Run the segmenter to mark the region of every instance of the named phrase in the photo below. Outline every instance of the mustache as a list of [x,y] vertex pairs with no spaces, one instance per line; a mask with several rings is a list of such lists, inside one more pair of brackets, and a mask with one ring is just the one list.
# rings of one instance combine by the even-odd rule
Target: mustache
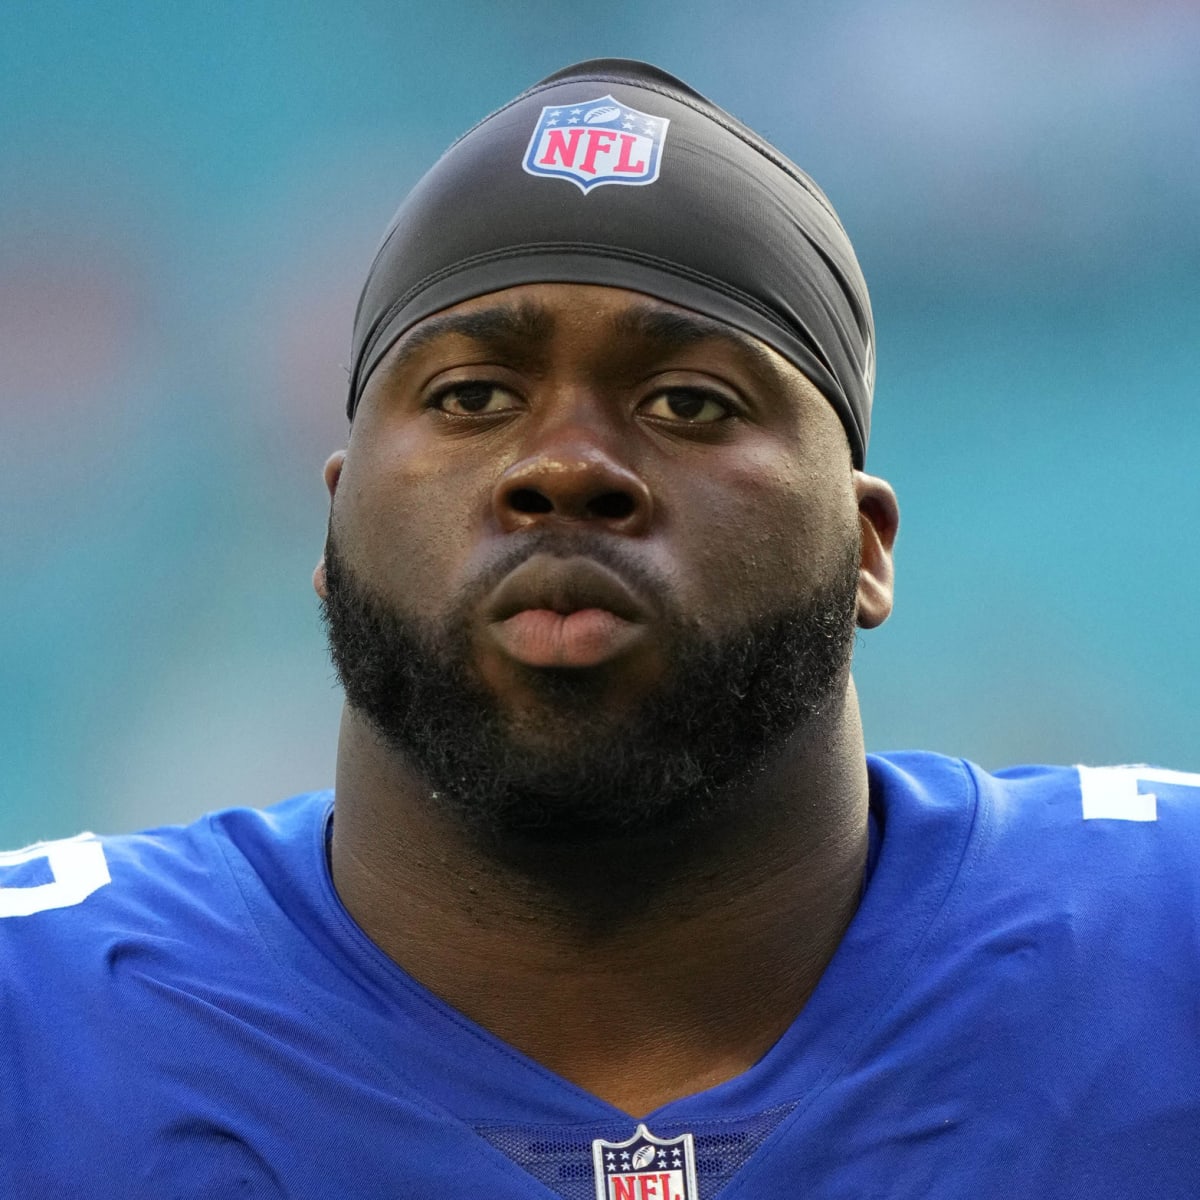
[[531,557],[538,554],[561,558],[576,557],[588,558],[609,569],[645,597],[657,603],[661,611],[679,620],[678,605],[672,602],[672,589],[664,576],[647,565],[641,556],[611,536],[585,530],[574,531],[546,528],[515,535],[488,554],[454,596],[450,608],[457,613],[464,613],[474,608],[493,592],[500,582]]

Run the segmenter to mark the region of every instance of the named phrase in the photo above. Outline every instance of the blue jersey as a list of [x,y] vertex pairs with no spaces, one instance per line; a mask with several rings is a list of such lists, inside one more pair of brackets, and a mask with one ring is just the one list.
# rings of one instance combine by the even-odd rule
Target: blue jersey
[[301,796],[265,811],[229,810],[184,827],[108,839],[84,837],[0,857],[0,1195],[9,1200],[255,1197],[297,1200],[643,1200],[1067,1198],[1194,1198],[1200,1191],[1200,777],[1142,768],[1023,768],[995,775],[931,754],[872,756],[869,765],[878,850],[861,906],[813,995],[785,1035],[746,1073],[635,1120],[533,1062],[439,1000],[380,952],[341,907],[326,865],[332,794]]

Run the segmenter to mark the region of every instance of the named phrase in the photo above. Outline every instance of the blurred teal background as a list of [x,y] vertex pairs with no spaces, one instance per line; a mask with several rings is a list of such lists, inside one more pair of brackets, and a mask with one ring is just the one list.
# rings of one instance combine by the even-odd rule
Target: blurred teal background
[[773,140],[821,183],[842,213],[872,287],[879,337],[879,378],[869,466],[895,483],[903,505],[897,614],[860,641],[856,669],[871,749],[917,746],[967,755],[991,767],[1017,761],[1149,761],[1200,770],[1200,550],[1197,546],[1200,350],[1200,7],[1190,0],[839,0],[835,3],[551,4],[329,2],[23,4],[0,2],[0,503],[6,569],[0,595],[0,844],[182,819],[231,802],[258,804],[331,783],[339,702],[309,581],[326,522],[323,457],[344,440],[344,372],[354,300],[378,238],[404,192],[457,134],[526,85],[570,61],[607,54],[647,58],[679,75]]

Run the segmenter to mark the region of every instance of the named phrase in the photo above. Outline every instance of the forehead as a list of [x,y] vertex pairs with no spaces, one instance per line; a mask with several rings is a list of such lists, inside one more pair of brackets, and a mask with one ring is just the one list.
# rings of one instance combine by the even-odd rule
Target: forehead
[[425,317],[403,333],[385,355],[367,388],[383,379],[393,379],[424,352],[450,346],[463,340],[516,355],[535,356],[557,343],[572,338],[622,354],[667,353],[699,345],[721,350],[773,385],[788,385],[820,397],[815,385],[772,347],[727,323],[643,293],[617,287],[567,283],[547,283],[516,286],[475,297]]

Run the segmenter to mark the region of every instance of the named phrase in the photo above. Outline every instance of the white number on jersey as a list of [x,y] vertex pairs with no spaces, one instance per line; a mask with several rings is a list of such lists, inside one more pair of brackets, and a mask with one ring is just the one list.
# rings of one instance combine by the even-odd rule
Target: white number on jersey
[[1157,798],[1156,793],[1139,791],[1139,783],[1155,783],[1200,789],[1200,775],[1139,765],[1095,767],[1078,766],[1084,819],[1109,819],[1146,822],[1157,820]]
[[111,881],[102,845],[92,834],[86,833],[70,839],[38,843],[18,851],[0,853],[0,880],[4,869],[45,858],[53,878],[51,882],[24,887],[0,887],[0,918],[25,916],[49,910],[74,906]]

